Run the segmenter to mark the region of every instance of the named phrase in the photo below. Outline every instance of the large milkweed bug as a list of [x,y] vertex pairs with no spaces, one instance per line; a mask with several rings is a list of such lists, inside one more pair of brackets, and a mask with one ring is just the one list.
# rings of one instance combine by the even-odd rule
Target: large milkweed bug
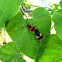
[[42,34],[38,31],[38,29],[30,25],[27,25],[28,29],[35,33],[35,34],[37,38],[38,39],[39,39],[40,43],[43,38]]

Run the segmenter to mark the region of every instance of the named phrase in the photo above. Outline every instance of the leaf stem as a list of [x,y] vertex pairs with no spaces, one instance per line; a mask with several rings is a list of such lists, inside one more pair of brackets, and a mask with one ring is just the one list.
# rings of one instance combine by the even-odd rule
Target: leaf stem
[[23,9],[21,8],[23,7],[20,7],[20,11],[21,11],[23,15],[25,15],[27,19],[28,19],[28,18]]
[[53,25],[50,30],[55,26]]

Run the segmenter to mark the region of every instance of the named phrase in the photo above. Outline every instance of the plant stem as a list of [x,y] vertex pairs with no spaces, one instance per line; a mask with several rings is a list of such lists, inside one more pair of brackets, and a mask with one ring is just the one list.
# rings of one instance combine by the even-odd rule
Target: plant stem
[[21,11],[23,15],[25,15],[27,19],[28,19],[28,18],[25,13],[23,9],[21,8],[23,7],[20,7],[20,11]]
[[[43,7],[41,6],[35,6],[37,5],[28,4],[23,2],[22,5],[25,5],[37,7]],[[44,8],[50,9],[52,8],[45,7]]]
[[55,26],[53,25],[50,30]]

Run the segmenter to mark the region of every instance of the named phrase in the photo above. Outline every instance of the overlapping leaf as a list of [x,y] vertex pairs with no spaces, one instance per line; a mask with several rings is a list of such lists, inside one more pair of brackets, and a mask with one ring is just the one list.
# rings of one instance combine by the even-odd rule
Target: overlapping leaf
[[[42,14],[39,13],[39,14],[37,15],[39,17],[37,18],[33,13],[34,16],[33,19],[26,19],[26,20],[23,20],[23,19],[18,19],[18,16],[17,17],[15,16],[13,19],[10,20],[6,28],[7,31],[8,33],[14,42],[16,43],[16,45],[20,48],[21,52],[22,52],[28,56],[29,56],[29,57],[34,58],[36,57],[37,51],[38,51],[39,45],[40,44],[39,40],[36,38],[36,36],[32,34],[32,32],[27,27],[28,24],[31,24],[33,26],[39,29],[40,32],[42,32],[42,34],[46,35],[50,33],[50,22],[52,21],[50,20],[50,15],[49,12],[47,10],[41,7],[41,8],[39,8],[39,10],[41,10],[41,13],[42,13],[42,10],[44,10],[43,17]],[[37,12],[38,9],[37,10],[34,10],[34,13]],[[36,23],[41,24],[37,26],[37,24]],[[35,19],[35,16],[37,18],[37,20]],[[44,15],[45,15],[45,18],[44,18]],[[40,17],[39,15],[41,15]],[[18,20],[16,20],[17,18]],[[45,22],[44,20],[46,20]],[[43,30],[44,28],[45,30]],[[39,20],[38,19],[39,18]],[[42,9],[42,10],[41,10]],[[21,16],[20,16],[21,17]],[[15,17],[16,17],[16,18]],[[42,19],[42,20],[41,19]],[[36,21],[35,20],[36,20]],[[41,20],[41,21],[40,21]],[[29,22],[28,22],[29,21]],[[35,21],[35,22],[34,21]],[[38,27],[39,27],[39,28]],[[46,29],[45,28],[46,28]],[[43,31],[42,31],[43,30]]]
[[[38,40],[36,40],[36,36],[35,36],[31,33],[32,32],[28,30],[26,22],[28,21],[22,19],[18,20],[20,19],[16,20],[18,17],[19,16],[16,15],[13,19],[10,20],[6,28],[7,31],[10,36],[16,44],[21,50],[21,52],[22,52],[28,56],[32,58],[35,58],[36,52],[38,48],[39,44]],[[17,16],[17,18],[15,19],[16,16]],[[20,15],[20,17],[21,17],[21,16]]]
[[54,22],[54,26],[56,31],[56,34],[60,37],[58,38],[62,39],[62,14],[58,12],[54,14],[52,18]]
[[0,0],[0,29],[2,27],[5,22],[6,21],[13,17],[18,11],[19,7],[20,9],[20,3],[24,0]]
[[5,45],[0,48],[0,60],[2,60],[4,62],[16,62],[17,61],[17,62],[21,61],[22,62],[27,62],[25,60],[20,57],[20,61],[19,59],[17,60],[17,59],[20,55],[20,51],[13,42],[11,42]]
[[60,40],[58,36],[54,35],[49,35],[51,36],[46,36],[43,40],[39,49],[38,52],[36,60],[38,62],[62,62],[62,40]]

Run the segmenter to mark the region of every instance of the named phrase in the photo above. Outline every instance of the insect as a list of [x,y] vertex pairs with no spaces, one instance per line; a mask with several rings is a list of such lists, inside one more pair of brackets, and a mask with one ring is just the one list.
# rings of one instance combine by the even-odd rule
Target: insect
[[27,25],[28,29],[35,33],[35,34],[37,38],[38,39],[39,39],[40,43],[43,38],[42,34],[38,31],[38,29],[30,25]]

